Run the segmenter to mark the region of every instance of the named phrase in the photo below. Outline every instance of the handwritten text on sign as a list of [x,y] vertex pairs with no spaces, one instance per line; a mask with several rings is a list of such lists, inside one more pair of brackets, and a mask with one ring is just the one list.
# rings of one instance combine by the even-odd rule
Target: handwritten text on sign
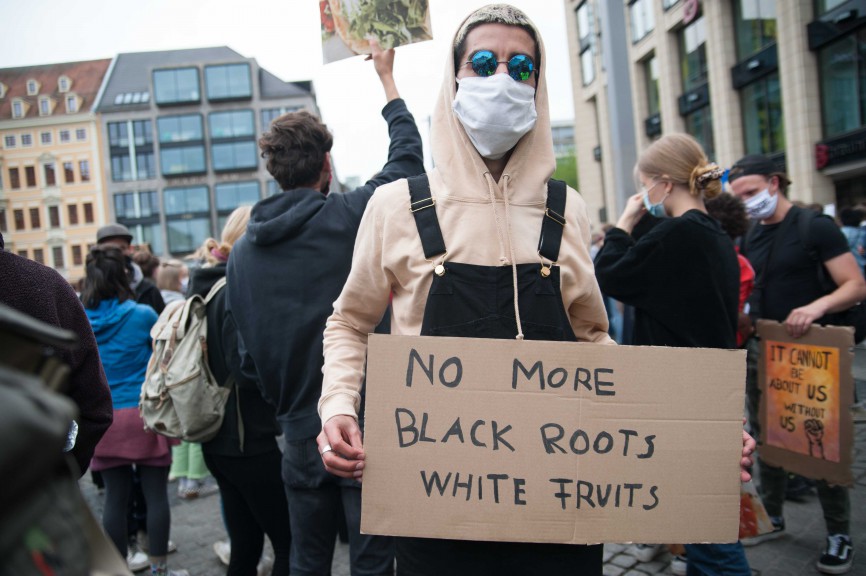
[[473,339],[371,336],[368,358],[365,446],[367,461],[364,478],[362,530],[369,533],[484,540],[588,543],[604,541],[735,541],[738,527],[739,475],[745,359],[744,352]]

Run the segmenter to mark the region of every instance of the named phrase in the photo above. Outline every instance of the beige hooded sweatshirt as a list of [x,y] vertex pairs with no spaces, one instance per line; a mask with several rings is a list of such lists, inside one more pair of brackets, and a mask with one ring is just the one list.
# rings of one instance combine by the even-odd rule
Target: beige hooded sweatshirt
[[[514,263],[541,263],[537,250],[546,205],[547,183],[555,168],[545,74],[544,48],[536,32],[542,57],[536,95],[537,120],[534,128],[518,142],[497,184],[451,109],[457,87],[452,54],[448,53],[444,82],[434,110],[431,139],[435,168],[429,175],[432,196],[447,250],[446,261],[486,266],[510,266]],[[405,178],[378,188],[368,205],[357,236],[351,272],[324,330],[324,380],[318,409],[323,423],[337,414],[357,417],[366,356],[367,338],[383,316],[393,293],[391,333],[402,335],[419,335],[435,265],[444,259],[438,255],[433,263],[426,260],[410,205],[410,194]],[[569,187],[562,243],[558,262],[563,303],[578,341],[613,343],[607,333],[608,321],[589,252],[590,226],[583,198]]]

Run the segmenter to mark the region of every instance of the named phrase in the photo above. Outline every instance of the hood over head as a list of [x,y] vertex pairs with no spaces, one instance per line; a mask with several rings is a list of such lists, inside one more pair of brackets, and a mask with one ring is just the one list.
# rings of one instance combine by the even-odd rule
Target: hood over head
[[300,188],[286,192],[282,192],[258,202],[253,208],[246,229],[246,236],[250,242],[256,245],[269,245],[294,236],[306,225],[310,218],[324,206],[326,198],[322,193],[316,190],[305,188]]
[[508,176],[509,199],[513,204],[530,203],[546,198],[546,184],[556,168],[550,124],[548,93],[546,83],[546,57],[543,42],[535,26],[523,12],[507,4],[493,4],[475,10],[465,19],[456,32],[447,57],[443,83],[433,111],[431,136],[432,157],[445,186],[445,192],[448,196],[487,198],[487,187],[484,174],[489,172],[482,157],[475,148],[452,108],[457,89],[454,48],[463,42],[472,29],[488,23],[514,25],[527,30],[536,42],[538,76],[535,97],[537,116],[534,128],[521,138],[513,149],[500,181]]

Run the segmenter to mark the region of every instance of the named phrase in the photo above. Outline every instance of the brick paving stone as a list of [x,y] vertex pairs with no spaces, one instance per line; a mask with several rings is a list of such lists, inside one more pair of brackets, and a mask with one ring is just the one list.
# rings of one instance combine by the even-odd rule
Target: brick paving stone
[[638,563],[637,559],[630,555],[625,553],[616,555],[612,558],[610,562],[615,565],[626,569],[630,568],[634,566]]
[[603,576],[622,576],[626,570],[613,564],[605,564],[603,567]]

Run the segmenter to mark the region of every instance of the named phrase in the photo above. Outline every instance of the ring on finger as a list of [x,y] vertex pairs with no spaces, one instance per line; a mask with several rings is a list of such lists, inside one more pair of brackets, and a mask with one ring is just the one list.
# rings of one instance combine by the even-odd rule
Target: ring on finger
[[332,451],[332,447],[328,444],[327,444],[321,449],[320,453],[323,457],[326,452]]

